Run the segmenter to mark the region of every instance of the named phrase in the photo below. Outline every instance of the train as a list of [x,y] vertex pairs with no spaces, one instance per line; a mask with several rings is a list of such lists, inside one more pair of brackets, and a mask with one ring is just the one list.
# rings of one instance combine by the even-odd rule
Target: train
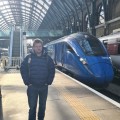
[[56,66],[63,68],[76,76],[77,79],[86,84],[91,86],[100,87],[107,87],[112,80],[113,80],[114,74],[112,66],[111,60],[107,51],[103,44],[94,36],[84,32],[80,32],[65,36],[56,40],[52,41],[48,43],[44,46],[47,50],[48,55],[52,58]]
[[105,46],[111,58],[114,70],[115,75],[119,77],[120,79],[120,33],[114,33],[116,34],[112,34],[105,36],[99,38],[99,39]]

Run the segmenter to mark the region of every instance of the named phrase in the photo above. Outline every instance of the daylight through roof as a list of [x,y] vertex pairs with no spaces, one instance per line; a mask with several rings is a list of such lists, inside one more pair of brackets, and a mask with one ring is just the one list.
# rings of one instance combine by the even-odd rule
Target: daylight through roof
[[53,0],[0,0],[0,30],[4,32],[8,30],[9,30],[12,25],[21,26],[23,26],[25,30],[37,30],[39,27],[51,4],[51,1]]

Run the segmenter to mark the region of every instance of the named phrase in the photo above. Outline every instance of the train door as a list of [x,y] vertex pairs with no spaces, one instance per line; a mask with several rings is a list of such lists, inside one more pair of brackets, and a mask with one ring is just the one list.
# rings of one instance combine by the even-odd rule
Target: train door
[[55,45],[56,53],[55,54],[56,58],[55,56],[56,62],[56,63],[58,66],[62,66],[63,59],[62,61],[63,57],[63,48],[64,44],[62,43],[58,43]]
[[56,63],[58,66],[62,66],[62,67],[66,68],[66,61],[68,63],[66,56],[67,58],[66,50],[67,52],[67,44],[64,42],[61,43],[57,43],[55,47],[56,54],[55,52],[56,59]]
[[53,45],[49,45],[47,48],[47,52],[48,54],[53,60],[55,63],[55,46]]
[[66,58],[66,47],[67,45],[64,41],[62,45],[61,56],[61,63],[64,68],[66,68],[66,61],[67,63]]
[[66,69],[67,69],[73,73],[73,71],[76,75],[78,72],[78,67],[77,62],[77,58],[76,54],[70,45],[66,43],[64,47],[65,54],[64,52],[65,56],[65,59],[64,57],[65,63],[65,65]]
[[62,46],[61,55],[61,64],[64,68],[65,67],[66,59],[65,51],[66,47],[66,43],[63,42]]

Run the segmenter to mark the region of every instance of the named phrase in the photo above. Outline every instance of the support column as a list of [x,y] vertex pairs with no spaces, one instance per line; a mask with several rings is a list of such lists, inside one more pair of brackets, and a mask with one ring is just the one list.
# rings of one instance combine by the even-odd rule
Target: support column
[[27,54],[27,45],[26,36],[26,32],[23,32],[23,53],[24,53],[23,57],[25,57]]
[[13,43],[13,38],[14,26],[12,26],[11,29],[10,41],[9,54],[9,61],[8,66],[11,66],[12,60],[12,55]]

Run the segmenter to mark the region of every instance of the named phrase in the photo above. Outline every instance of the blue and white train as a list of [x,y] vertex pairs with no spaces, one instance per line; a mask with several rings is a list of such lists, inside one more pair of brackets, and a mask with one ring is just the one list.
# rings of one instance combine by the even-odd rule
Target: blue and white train
[[45,46],[47,49],[48,54],[50,55],[56,65],[62,67],[75,75],[78,79],[86,84],[91,85],[97,87],[105,87],[113,80],[114,74],[111,61],[106,49],[105,48],[103,44],[95,37],[87,33],[79,32],[80,33],[75,33],[61,38],[46,44]]

